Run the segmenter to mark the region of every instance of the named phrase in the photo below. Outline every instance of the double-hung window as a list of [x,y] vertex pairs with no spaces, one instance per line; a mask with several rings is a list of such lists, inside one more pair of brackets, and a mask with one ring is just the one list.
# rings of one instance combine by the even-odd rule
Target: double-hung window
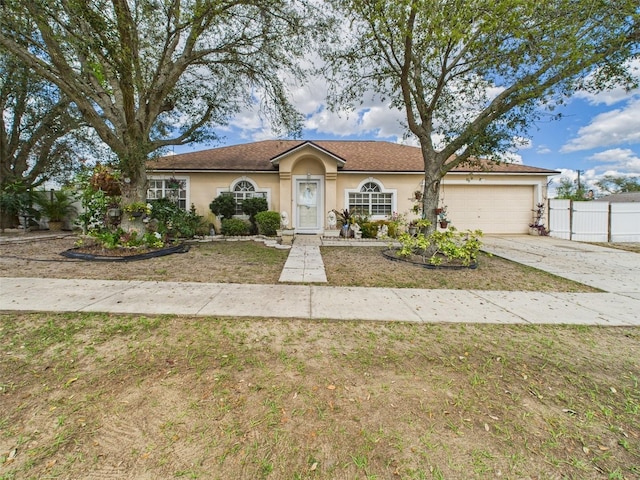
[[392,214],[393,197],[392,193],[383,192],[379,184],[372,182],[364,183],[358,192],[349,192],[349,210],[363,215],[372,216],[387,216]]

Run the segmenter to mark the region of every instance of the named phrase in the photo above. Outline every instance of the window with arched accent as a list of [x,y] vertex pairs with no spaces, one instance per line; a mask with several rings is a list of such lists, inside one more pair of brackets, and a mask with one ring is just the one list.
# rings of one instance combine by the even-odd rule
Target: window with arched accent
[[256,191],[255,185],[251,182],[247,180],[240,180],[234,185],[231,193],[234,198],[236,202],[236,215],[243,215],[242,204],[245,199],[258,197],[267,198],[266,192],[262,192]]
[[358,192],[349,192],[349,210],[363,215],[374,216],[372,215],[382,216],[391,215],[392,211],[393,197],[392,193],[383,192],[382,189],[378,183],[370,181],[363,184]]

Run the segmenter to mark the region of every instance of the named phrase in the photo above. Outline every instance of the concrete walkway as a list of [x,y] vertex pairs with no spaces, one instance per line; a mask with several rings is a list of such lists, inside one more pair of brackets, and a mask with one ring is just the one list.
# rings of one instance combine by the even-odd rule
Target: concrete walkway
[[327,283],[327,279],[322,258],[320,251],[320,246],[322,242],[320,237],[315,235],[298,235],[295,238],[280,276],[279,282],[318,283]]
[[[365,288],[312,285],[280,285],[221,284],[95,280],[65,280],[34,278],[0,278],[0,311],[66,311],[219,316],[425,322],[567,324],[640,326],[640,255],[616,250],[543,237],[485,237],[486,250],[605,290],[601,293],[556,293]],[[290,253],[291,261],[288,271],[301,270],[303,277],[321,264],[318,245],[304,245],[302,240]]]

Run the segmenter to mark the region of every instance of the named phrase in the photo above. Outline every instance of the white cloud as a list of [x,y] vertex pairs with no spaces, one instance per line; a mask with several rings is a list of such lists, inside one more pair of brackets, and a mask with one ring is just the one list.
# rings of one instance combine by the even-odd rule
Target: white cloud
[[603,104],[609,106],[624,101],[629,100],[634,94],[629,92],[622,87],[620,86],[613,89],[595,93],[583,91],[579,91],[574,94],[574,98],[583,99],[592,105],[598,105]]
[[394,108],[390,108],[384,105],[380,105],[367,109],[362,116],[362,125],[364,130],[374,132],[378,138],[384,138],[395,137],[397,140],[402,138],[406,130],[402,123],[405,122],[405,114],[399,110]]
[[613,174],[607,172],[614,171],[619,172],[615,174],[619,176],[621,172],[640,174],[640,158],[634,151],[627,149],[616,148],[603,151],[595,154],[589,157],[589,160],[600,163],[605,165],[598,165],[594,168],[600,172],[606,171],[605,172],[604,174]]
[[[594,93],[595,92],[579,91],[574,94],[574,97],[584,99],[592,105],[600,105],[598,104],[612,105],[621,101],[627,100],[634,95],[634,92],[627,92],[622,86],[618,86],[612,89]],[[640,59],[636,59],[629,63],[630,68],[637,76],[640,71]]]
[[552,153],[552,151],[548,146],[544,145],[539,145],[536,150],[536,153],[542,155],[548,154]]
[[305,128],[309,130],[314,130],[319,133],[335,135],[335,136],[342,137],[360,133],[361,128],[357,112],[343,110],[339,112],[333,112],[323,107],[321,110],[307,117],[305,124]]
[[615,145],[640,143],[640,98],[636,98],[625,105],[624,107],[600,114],[593,118],[590,124],[580,128],[577,136],[561,147],[561,152],[572,152]]
[[523,160],[522,156],[514,152],[508,152],[502,155],[501,156],[502,160],[506,162],[506,163],[517,164],[523,164]]

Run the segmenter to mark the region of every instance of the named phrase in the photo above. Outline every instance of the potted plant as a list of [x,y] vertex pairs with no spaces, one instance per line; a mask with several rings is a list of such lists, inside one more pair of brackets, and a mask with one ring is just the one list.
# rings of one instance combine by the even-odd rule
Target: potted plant
[[412,220],[408,225],[408,231],[409,235],[413,236],[416,235],[417,231],[417,222],[416,220]]
[[438,222],[441,228],[447,228],[450,221],[447,217],[447,214],[446,207],[442,207],[444,208],[437,209],[437,210]]
[[48,226],[50,230],[62,230],[64,221],[69,219],[70,216],[77,214],[77,207],[74,205],[75,199],[74,195],[68,190],[52,190],[49,192],[43,191],[38,193],[36,197],[36,204],[42,216],[48,218]]
[[355,220],[353,216],[354,214],[347,209],[343,209],[342,211],[333,210],[341,226],[340,232],[340,236],[347,238],[351,235],[350,226]]
[[174,177],[172,177],[167,180],[166,181],[166,187],[169,189],[176,190],[181,188],[181,181]]
[[152,207],[151,204],[146,203],[142,202],[134,202],[127,205],[122,210],[129,215],[129,220],[132,221],[137,218],[150,215]]
[[97,162],[92,176],[89,181],[93,189],[103,191],[108,196],[121,196],[120,179],[120,172],[114,170],[108,166],[104,166]]

